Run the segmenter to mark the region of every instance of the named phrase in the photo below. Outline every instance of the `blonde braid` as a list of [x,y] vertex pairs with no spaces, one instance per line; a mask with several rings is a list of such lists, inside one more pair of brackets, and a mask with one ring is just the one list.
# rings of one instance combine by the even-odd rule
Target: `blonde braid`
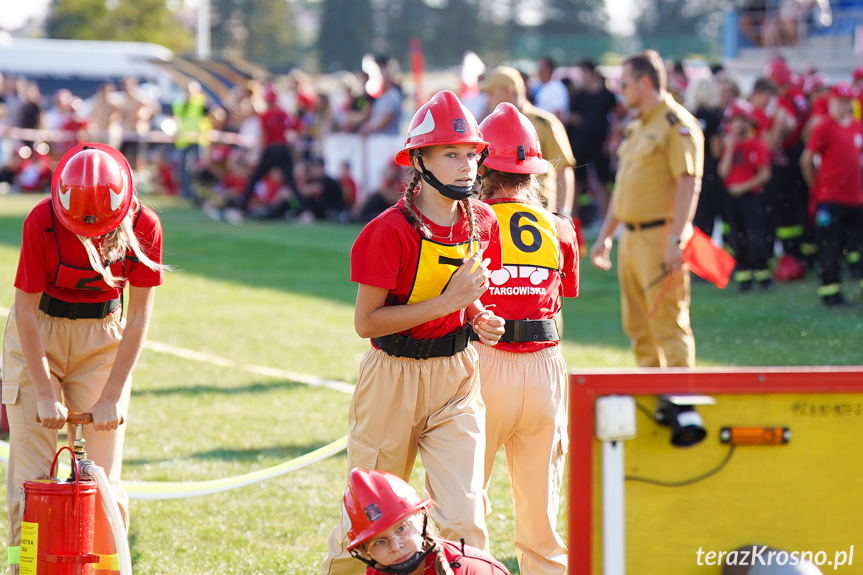
[[470,198],[462,200],[466,215],[469,221],[469,249],[472,256],[474,251],[473,240],[477,234],[478,222]]
[[432,233],[429,227],[425,224],[417,213],[414,206],[414,202],[420,180],[420,173],[416,170],[411,168],[413,175],[404,191],[405,205],[410,221],[413,226],[421,235],[427,239],[431,238]]
[[140,262],[154,271],[173,271],[173,267],[155,262],[145,253],[134,231],[134,216],[137,209],[130,209],[118,227],[102,236],[100,244],[98,248],[93,238],[77,235],[84,247],[92,268],[100,274],[107,285],[114,288],[121,287],[127,278],[115,276],[110,268],[111,264],[122,261],[131,250]]

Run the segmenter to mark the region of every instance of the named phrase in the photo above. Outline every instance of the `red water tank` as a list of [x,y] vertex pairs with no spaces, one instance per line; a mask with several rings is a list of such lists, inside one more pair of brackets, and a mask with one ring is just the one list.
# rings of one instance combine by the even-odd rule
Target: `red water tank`
[[[64,450],[72,450],[68,447],[63,447],[56,453],[51,469],[51,478],[23,482],[24,508],[22,527],[20,572],[41,575],[91,575],[93,571],[92,564],[99,562],[99,556],[93,553],[94,522],[97,487],[96,481],[81,478],[76,470],[75,477],[68,480],[61,480],[54,477],[57,457]],[[77,470],[78,463],[73,455],[72,461]]]

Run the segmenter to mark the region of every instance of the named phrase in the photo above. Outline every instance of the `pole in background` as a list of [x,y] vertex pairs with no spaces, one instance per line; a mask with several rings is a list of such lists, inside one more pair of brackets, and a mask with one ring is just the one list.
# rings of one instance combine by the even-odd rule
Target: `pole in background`
[[198,0],[197,26],[196,45],[196,50],[197,58],[201,60],[210,60],[211,52],[210,23],[210,0]]

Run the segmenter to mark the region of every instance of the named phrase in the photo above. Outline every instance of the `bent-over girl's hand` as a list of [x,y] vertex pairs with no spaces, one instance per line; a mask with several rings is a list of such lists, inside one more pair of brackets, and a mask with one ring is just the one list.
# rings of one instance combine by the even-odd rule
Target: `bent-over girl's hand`
[[37,402],[37,414],[43,428],[50,429],[62,429],[65,424],[68,413],[67,407],[57,400],[52,398],[48,400],[41,400]]
[[492,311],[485,309],[476,316],[472,323],[474,330],[479,337],[481,342],[490,346],[494,346],[500,339],[504,332],[504,324],[505,320],[499,316],[495,315]]
[[117,429],[123,418],[119,408],[118,402],[108,400],[100,399],[89,410],[92,414],[93,428],[97,431],[107,431]]
[[454,309],[464,309],[479,298],[489,288],[487,267],[490,261],[489,259],[481,260],[483,254],[479,251],[475,253],[460,266],[451,277],[444,293],[451,301]]

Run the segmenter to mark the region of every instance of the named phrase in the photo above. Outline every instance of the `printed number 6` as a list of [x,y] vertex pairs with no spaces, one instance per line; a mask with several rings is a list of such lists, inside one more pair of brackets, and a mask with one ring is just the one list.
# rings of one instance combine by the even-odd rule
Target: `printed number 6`
[[[539,221],[536,216],[528,212],[515,212],[512,216],[510,222],[510,234],[513,242],[518,249],[526,253],[533,253],[540,249],[542,242],[542,236],[537,228],[528,224],[520,225],[522,218],[535,223]],[[522,232],[526,232],[532,236],[532,243],[526,244],[523,240]]]

